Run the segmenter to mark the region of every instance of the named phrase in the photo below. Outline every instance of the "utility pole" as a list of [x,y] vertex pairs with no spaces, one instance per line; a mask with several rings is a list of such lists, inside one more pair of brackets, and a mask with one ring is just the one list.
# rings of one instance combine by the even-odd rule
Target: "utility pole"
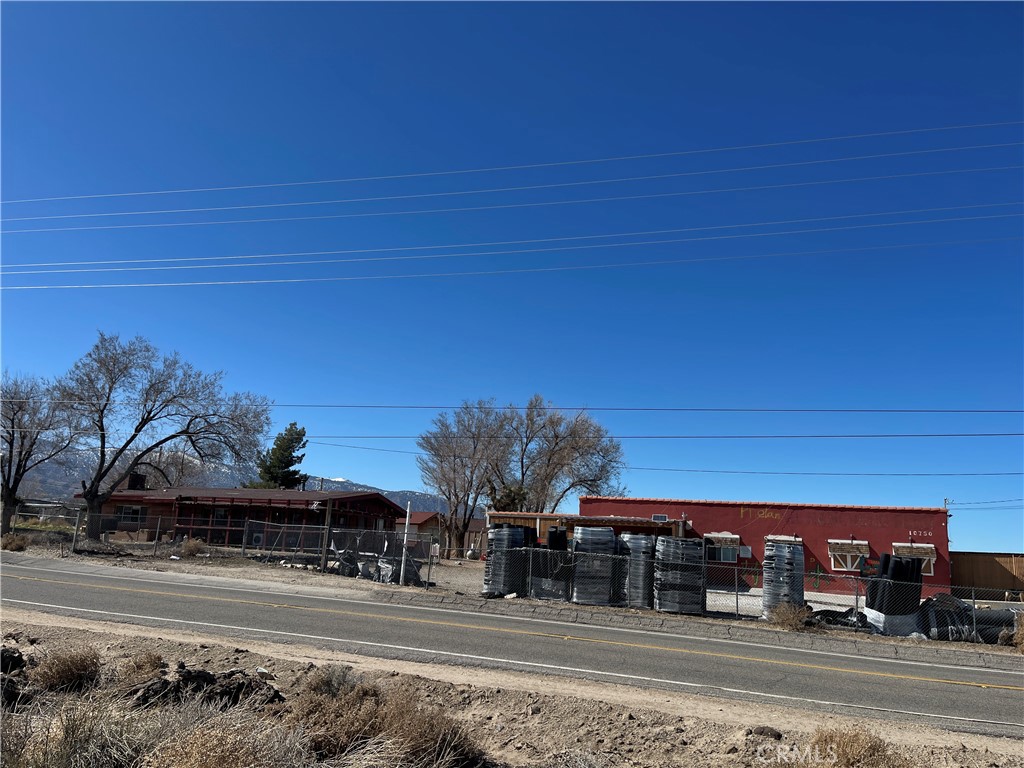
[[411,513],[411,501],[407,503],[407,513],[405,521],[404,530],[402,556],[400,575],[400,585],[405,585],[405,578],[407,554],[407,544],[409,532]]

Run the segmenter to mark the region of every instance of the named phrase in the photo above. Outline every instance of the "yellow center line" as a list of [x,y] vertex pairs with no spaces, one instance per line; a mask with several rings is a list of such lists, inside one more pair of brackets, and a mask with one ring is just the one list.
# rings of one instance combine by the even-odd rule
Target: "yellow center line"
[[206,601],[303,611],[331,615],[439,626],[537,638],[543,638],[656,651],[739,661],[746,661],[787,667],[902,680],[1024,692],[1024,687],[1020,686],[954,680],[807,663],[772,659],[720,652],[678,648],[652,644],[594,638],[558,633],[488,626],[466,623],[413,617],[387,616],[376,613],[331,608],[303,606],[265,601],[171,592],[152,589],[103,585],[85,585],[81,583],[36,577],[3,574],[5,578],[102,590],[185,598]]

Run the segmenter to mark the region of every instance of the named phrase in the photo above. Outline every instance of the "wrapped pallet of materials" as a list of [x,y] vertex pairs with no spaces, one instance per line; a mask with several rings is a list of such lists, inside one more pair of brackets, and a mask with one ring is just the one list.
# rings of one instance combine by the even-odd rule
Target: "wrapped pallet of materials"
[[535,548],[527,550],[527,557],[531,559],[529,564],[530,584],[530,596],[538,599],[568,601],[571,595],[572,571],[572,553],[567,551]]
[[905,636],[918,632],[918,618],[922,589],[922,560],[918,558],[892,556],[883,552],[879,559],[878,575],[869,582],[866,589],[865,614],[868,621],[876,631],[886,635]]
[[616,588],[617,576],[623,571],[617,555],[618,547],[617,538],[612,527],[577,527],[574,532],[573,543],[573,569],[572,602],[589,605],[614,605],[621,604],[621,590]]
[[655,537],[651,535],[621,534],[620,539],[626,559],[626,604],[632,608],[649,609],[653,607],[654,563]]
[[787,540],[776,538],[766,539],[763,566],[763,616],[767,619],[776,607],[783,604],[804,606],[804,578],[805,558],[802,540],[787,536]]
[[664,612],[686,614],[703,614],[706,608],[705,562],[704,543],[702,539],[688,539],[673,537],[658,537],[655,547],[653,596],[654,609]]
[[492,527],[487,532],[488,552],[485,564],[483,595],[492,597],[516,594],[522,595],[526,594],[528,565],[524,548],[526,536],[523,528],[518,526]]

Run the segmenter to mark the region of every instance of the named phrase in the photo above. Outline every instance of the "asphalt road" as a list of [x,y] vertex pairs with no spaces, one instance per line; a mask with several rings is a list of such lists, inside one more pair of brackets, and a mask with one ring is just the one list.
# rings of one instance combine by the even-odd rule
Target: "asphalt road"
[[44,560],[4,553],[0,579],[0,601],[7,605],[110,622],[187,629],[225,638],[300,643],[378,657],[519,670],[547,675],[576,677],[744,700],[873,717],[911,721],[945,728],[1024,738],[1024,673],[860,657],[739,642],[683,637],[669,633],[575,624],[436,608],[376,604],[363,599],[289,594],[285,585],[198,583],[199,579],[178,574],[147,572],[111,573],[111,569],[56,560]]

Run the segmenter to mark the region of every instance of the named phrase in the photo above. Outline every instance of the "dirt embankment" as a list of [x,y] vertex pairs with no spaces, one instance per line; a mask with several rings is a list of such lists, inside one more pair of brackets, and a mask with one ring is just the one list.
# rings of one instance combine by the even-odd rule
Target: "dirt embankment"
[[397,677],[417,691],[422,701],[445,710],[466,729],[494,765],[660,768],[664,766],[742,766],[807,764],[808,746],[817,727],[873,732],[892,744],[905,765],[1024,768],[1021,741],[952,733],[933,729],[659,691],[528,674],[374,659],[298,645],[248,642],[241,647],[212,640],[197,633],[102,623],[5,607],[2,618],[6,645],[16,644],[25,653],[42,654],[61,647],[90,645],[100,651],[103,664],[115,668],[144,650],[157,653],[173,668],[181,661],[186,668],[216,673],[236,669],[254,671],[259,667],[273,675],[272,685],[287,699],[297,693],[314,668],[328,664],[345,664],[370,679],[388,680]]

